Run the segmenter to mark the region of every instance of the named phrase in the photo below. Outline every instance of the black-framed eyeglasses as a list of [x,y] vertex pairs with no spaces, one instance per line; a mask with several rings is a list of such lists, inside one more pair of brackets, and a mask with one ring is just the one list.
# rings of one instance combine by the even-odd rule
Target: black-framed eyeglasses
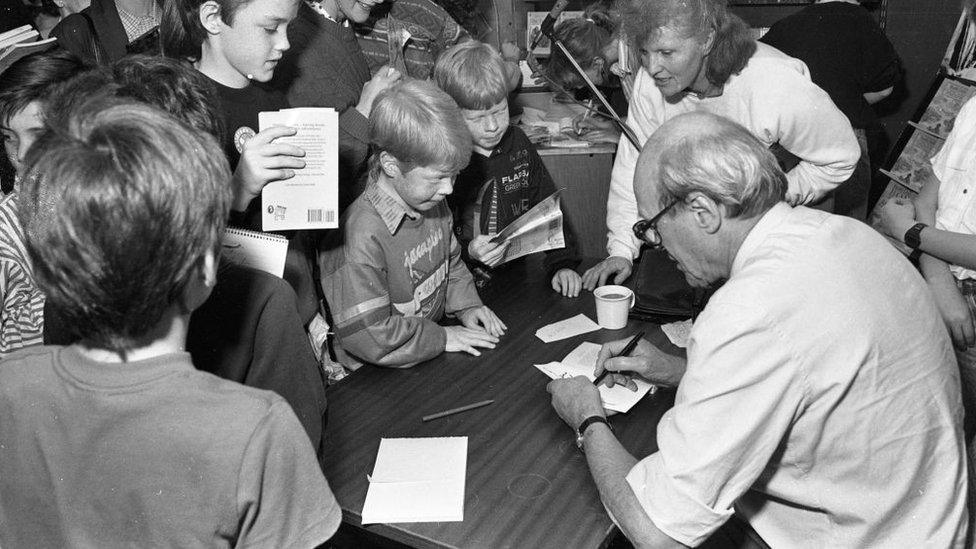
[[[657,224],[662,217],[677,204],[681,201],[674,199],[659,212],[650,219],[643,219],[636,222],[633,226],[633,232],[638,239],[649,246],[653,249],[658,249],[662,247],[662,243],[660,235],[657,230]],[[653,237],[649,238],[647,234],[653,230]]]

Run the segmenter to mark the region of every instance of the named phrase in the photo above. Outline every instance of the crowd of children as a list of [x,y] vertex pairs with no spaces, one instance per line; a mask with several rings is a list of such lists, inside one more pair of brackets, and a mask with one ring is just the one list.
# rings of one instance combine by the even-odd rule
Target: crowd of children
[[[321,471],[327,410],[325,388],[365,363],[407,368],[448,351],[480,355],[505,337],[507,326],[479,297],[478,288],[503,266],[507,244],[494,236],[559,189],[530,140],[510,120],[511,64],[493,46],[468,38],[438,53],[427,80],[413,79],[384,64],[371,72],[347,23],[366,21],[375,2],[343,0],[171,0],[158,5],[160,56],[132,55],[94,67],[82,52],[55,50],[25,56],[0,75],[0,125],[6,154],[16,174],[13,191],[0,199],[0,496],[0,546],[115,545],[119,544],[317,546],[334,535],[342,515]],[[267,184],[292,178],[305,165],[303,149],[280,141],[297,130],[278,126],[259,131],[258,114],[294,106],[328,106],[339,110],[341,215],[337,231],[291,231],[283,279],[220,260],[220,241],[227,225],[260,231],[260,194]],[[624,115],[637,62],[620,43],[616,17],[602,4],[557,29],[597,85],[618,88]],[[972,289],[949,264],[976,265],[968,255],[948,251],[949,262],[923,264],[945,310],[958,306],[958,344],[973,346]],[[576,299],[585,287],[573,225],[563,217],[564,247],[544,253],[552,291]],[[885,225],[895,237],[916,221],[935,224],[935,203],[940,204],[939,230],[972,233],[961,221],[943,220],[943,191],[933,186],[928,209],[886,208]],[[936,174],[943,180],[970,166],[949,151],[937,158]],[[570,89],[582,85],[556,54],[549,76]],[[941,245],[930,229],[924,245]]]
[[[361,361],[404,368],[446,352],[479,353],[504,337],[506,324],[480,300],[468,263],[484,275],[498,264],[500,247],[487,239],[554,191],[555,185],[524,133],[508,125],[507,95],[511,89],[511,69],[494,48],[471,39],[446,52],[438,83],[400,78],[391,70],[366,83],[355,113],[367,122],[364,134],[350,115],[339,118],[346,143],[356,134],[372,147],[368,167],[344,146],[342,156],[365,180],[343,212],[340,231],[291,231],[284,279],[220,261],[219,244],[225,224],[260,230],[258,197],[266,183],[291,178],[304,164],[304,150],[279,140],[296,132],[283,126],[258,132],[257,113],[288,108],[287,87],[268,85],[290,46],[288,28],[300,10],[296,0],[205,1],[181,0],[163,4],[159,56],[126,56],[95,68],[61,49],[30,55],[6,70],[0,83],[0,118],[5,148],[16,174],[15,190],[0,201],[3,310],[0,350],[8,359],[0,373],[3,392],[1,440],[25,440],[42,432],[36,443],[5,455],[0,466],[0,507],[6,526],[0,539],[14,547],[26,542],[111,544],[123,539],[196,545],[227,541],[273,546],[312,546],[327,540],[338,526],[339,512],[320,469],[328,378],[340,379],[333,353],[351,370]],[[554,289],[570,297],[580,293],[572,233],[567,230],[568,249],[548,254]],[[51,475],[71,481],[50,491]],[[37,416],[26,411],[38,404],[53,412]],[[458,184],[463,199],[447,202]],[[457,325],[438,324],[446,315],[456,319]],[[329,343],[321,333],[332,329],[337,336]]]

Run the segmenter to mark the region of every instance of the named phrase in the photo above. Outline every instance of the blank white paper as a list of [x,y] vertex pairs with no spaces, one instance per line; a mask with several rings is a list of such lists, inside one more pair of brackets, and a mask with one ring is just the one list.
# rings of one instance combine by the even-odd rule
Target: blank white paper
[[599,325],[584,314],[581,313],[573,317],[547,325],[537,330],[535,335],[545,343],[565,339],[601,329]]
[[428,437],[424,438],[407,438],[381,439],[362,514],[362,524],[421,522],[443,522],[462,521],[466,469],[467,437]]

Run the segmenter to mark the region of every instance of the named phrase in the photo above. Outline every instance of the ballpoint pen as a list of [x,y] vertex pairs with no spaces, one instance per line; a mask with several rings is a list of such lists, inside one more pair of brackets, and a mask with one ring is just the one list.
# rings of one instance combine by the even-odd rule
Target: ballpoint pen
[[[639,341],[643,336],[645,332],[640,331],[631,338],[626,345],[617,356],[627,356],[635,349]],[[610,371],[605,368],[603,373],[594,380],[593,384],[599,386],[605,377]]]
[[579,122],[577,126],[576,133],[577,136],[581,136],[585,129],[580,125],[593,113],[594,103],[592,98],[587,101],[587,108]]

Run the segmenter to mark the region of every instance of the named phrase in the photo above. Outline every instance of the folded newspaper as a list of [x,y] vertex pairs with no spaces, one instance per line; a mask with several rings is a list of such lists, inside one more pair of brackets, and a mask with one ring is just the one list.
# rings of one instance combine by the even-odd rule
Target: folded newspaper
[[562,227],[562,212],[560,206],[560,190],[557,191],[537,204],[512,222],[491,239],[492,243],[508,242],[508,246],[505,251],[501,264],[537,252],[566,247]]

